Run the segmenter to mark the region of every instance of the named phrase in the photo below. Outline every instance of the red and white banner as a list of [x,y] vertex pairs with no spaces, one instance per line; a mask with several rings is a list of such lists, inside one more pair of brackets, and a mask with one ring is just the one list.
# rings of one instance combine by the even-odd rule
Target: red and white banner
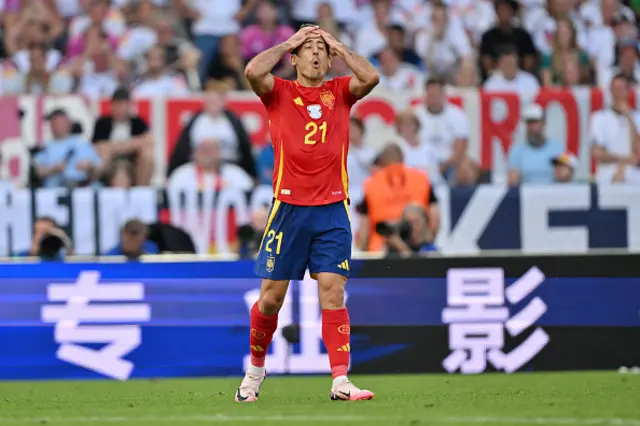
[[[572,90],[543,90],[533,99],[524,100],[514,93],[483,93],[477,90],[461,90],[451,95],[450,100],[465,109],[470,127],[469,153],[483,167],[493,169],[495,180],[499,182],[506,172],[506,156],[511,145],[522,137],[520,111],[526,102],[538,102],[547,109],[547,132],[550,138],[565,144],[566,149],[579,157],[578,178],[589,177],[592,169],[591,158],[589,153],[588,124],[591,113],[603,107],[607,95],[598,89],[576,88]],[[109,100],[90,101],[79,96],[47,97],[22,96],[15,98],[0,98],[0,106],[3,122],[0,128],[0,178],[10,177],[19,183],[25,183],[29,164],[28,148],[47,140],[50,133],[43,115],[55,108],[65,108],[74,120],[82,124],[87,138],[91,137],[95,117],[110,110]],[[202,101],[196,96],[186,99],[157,99],[137,101],[138,113],[148,121],[156,141],[156,157],[158,165],[154,182],[163,183],[168,160],[181,130],[192,115],[202,107]],[[378,90],[354,106],[354,113],[363,118],[366,123],[369,142],[377,146],[396,138],[393,125],[396,112],[411,106],[418,106],[422,101],[421,93],[401,93]],[[228,102],[229,109],[241,115],[256,146],[261,146],[266,142],[268,130],[266,112],[257,97],[250,93],[231,93]],[[24,113],[21,120],[18,113],[20,109]],[[630,102],[635,105],[635,92]]]

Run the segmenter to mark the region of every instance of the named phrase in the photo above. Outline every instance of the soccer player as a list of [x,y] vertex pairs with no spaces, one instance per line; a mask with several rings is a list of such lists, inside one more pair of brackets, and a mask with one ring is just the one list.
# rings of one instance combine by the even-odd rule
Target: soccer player
[[[278,322],[278,317],[290,280],[302,280],[307,269],[318,282],[320,303],[322,311],[322,337],[328,352],[333,379],[330,396],[332,400],[364,400],[373,398],[373,392],[359,389],[346,378],[350,356],[350,322],[344,299],[344,290],[349,274],[352,238],[348,207],[348,192],[347,161],[351,107],[374,88],[380,80],[375,68],[365,59],[347,48],[317,26],[305,25],[287,41],[257,55],[247,65],[245,75],[267,109],[275,159],[273,182],[274,198],[256,263],[256,273],[263,278],[259,300],[252,308],[250,316],[250,342],[251,364],[235,396],[237,402],[252,402],[258,399],[260,388],[265,378],[265,356]],[[297,81],[287,81],[273,76],[270,71],[288,53],[297,73]],[[341,57],[352,71],[353,76],[325,80],[333,56]]]

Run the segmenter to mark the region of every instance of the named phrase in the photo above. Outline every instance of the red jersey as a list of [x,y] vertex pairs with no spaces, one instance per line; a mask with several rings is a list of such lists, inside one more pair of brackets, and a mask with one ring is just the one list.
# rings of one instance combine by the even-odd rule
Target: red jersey
[[358,99],[349,91],[350,77],[340,77],[326,82],[320,87],[304,87],[293,81],[289,81],[274,77],[275,82],[272,91],[262,96],[261,100],[267,109],[271,136],[275,154],[273,181],[274,197],[283,202],[295,205],[309,206],[330,204],[348,199],[348,187],[347,158],[349,145],[350,109]]

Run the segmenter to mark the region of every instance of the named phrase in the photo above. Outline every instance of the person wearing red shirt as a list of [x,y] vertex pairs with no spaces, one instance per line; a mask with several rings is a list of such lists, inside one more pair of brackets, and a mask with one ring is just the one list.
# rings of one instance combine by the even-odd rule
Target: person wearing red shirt
[[[268,347],[277,328],[278,317],[290,280],[302,280],[307,269],[319,285],[319,298],[322,311],[322,337],[328,352],[333,379],[330,396],[332,400],[356,400],[373,399],[374,393],[354,386],[347,377],[350,354],[350,322],[344,298],[344,291],[350,268],[352,237],[348,208],[348,184],[347,163],[351,107],[378,84],[379,77],[373,65],[316,26],[304,25],[289,40],[263,52],[252,59],[246,67],[245,75],[267,110],[275,159],[273,179],[274,199],[256,263],[256,273],[263,279],[259,299],[251,310],[250,352],[251,364],[235,396],[237,402],[256,402],[265,376],[265,359]],[[286,53],[291,53],[291,62],[297,73],[297,81],[287,81],[273,76],[271,72]],[[332,55],[340,57],[352,71],[353,76],[324,80],[330,68]]]

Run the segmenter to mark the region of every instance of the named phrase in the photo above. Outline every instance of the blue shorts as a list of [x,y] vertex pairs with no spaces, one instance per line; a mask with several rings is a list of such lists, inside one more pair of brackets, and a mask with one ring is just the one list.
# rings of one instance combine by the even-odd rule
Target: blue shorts
[[271,208],[265,231],[255,267],[256,274],[261,277],[273,280],[302,280],[307,269],[313,274],[321,272],[330,272],[340,274],[348,277],[351,260],[352,234],[347,202],[343,201],[322,206],[298,206],[275,200]]

